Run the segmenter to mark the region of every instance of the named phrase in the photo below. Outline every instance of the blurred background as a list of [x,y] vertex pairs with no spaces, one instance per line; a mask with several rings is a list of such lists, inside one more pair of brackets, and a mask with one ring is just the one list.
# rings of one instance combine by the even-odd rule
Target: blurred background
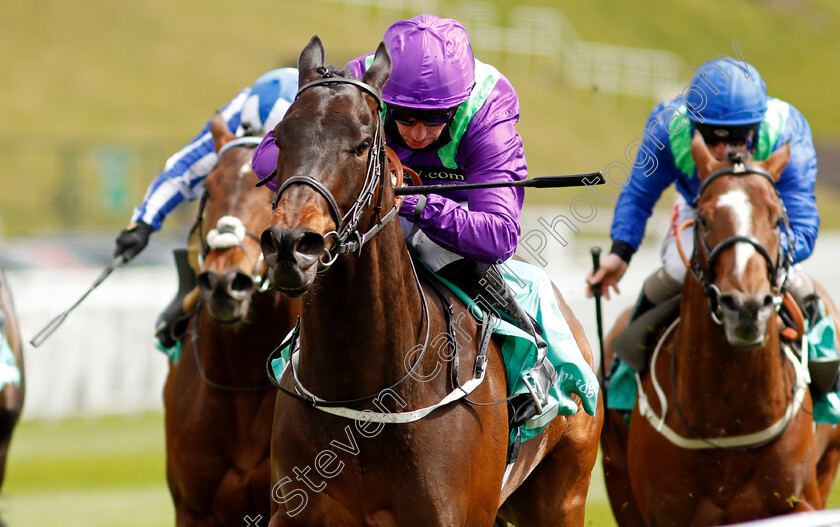
[[[644,4],[611,0],[580,2],[482,0],[252,0],[244,4],[215,0],[77,1],[0,2],[0,266],[7,270],[26,340],[80,297],[110,259],[113,242],[167,158],[196,135],[213,112],[268,69],[295,65],[299,52],[313,34],[321,35],[329,63],[340,64],[374,49],[393,20],[425,12],[459,19],[467,28],[477,57],[498,67],[515,85],[521,101],[520,130],[532,176],[594,171],[624,159],[625,148],[639,135],[648,113],[660,99],[677,95],[690,82],[693,67],[722,54],[736,57],[735,42],[745,60],[759,68],[771,95],[794,104],[811,123],[820,169],[816,195],[824,223],[816,250],[804,267],[824,283],[835,299],[840,298],[840,270],[829,259],[840,252],[840,104],[840,4],[832,0],[649,1]],[[27,398],[23,420],[13,440],[0,511],[11,525],[41,525],[60,518],[64,525],[171,526],[173,515],[165,482],[161,392],[168,363],[153,347],[153,322],[177,288],[170,250],[183,244],[197,207],[187,203],[176,210],[140,257],[105,281],[41,348],[26,347]],[[608,250],[612,203],[596,202],[597,209],[574,208],[582,189],[527,192],[522,239],[547,239],[544,247],[521,256],[545,266],[585,325],[593,349],[598,349],[593,302],[584,297],[583,280],[591,264],[588,249],[597,244]],[[674,194],[665,195],[622,285],[622,296],[604,304],[606,331],[619,311],[633,302],[644,277],[658,264],[658,251]],[[589,525],[613,525],[601,479],[596,472],[590,494]],[[560,240],[544,228],[560,215],[572,218],[577,230],[560,230]]]

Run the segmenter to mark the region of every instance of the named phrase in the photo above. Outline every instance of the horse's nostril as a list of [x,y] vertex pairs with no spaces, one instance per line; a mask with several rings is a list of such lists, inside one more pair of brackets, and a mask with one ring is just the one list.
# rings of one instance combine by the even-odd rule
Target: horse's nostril
[[230,286],[230,290],[233,292],[243,292],[247,293],[253,288],[254,284],[253,279],[249,276],[241,272],[236,272],[231,281]]
[[762,305],[763,308],[767,308],[775,306],[774,305],[774,299],[773,295],[769,293],[765,295]]
[[218,276],[215,272],[209,271],[202,271],[197,277],[197,285],[200,291],[207,294],[211,293],[214,287],[218,280]]
[[274,226],[264,231],[260,238],[260,244],[264,259],[267,265],[272,266],[276,265],[278,260],[278,254],[282,237],[281,236],[279,227]]
[[727,294],[720,297],[720,304],[723,309],[730,311],[737,311],[739,308],[739,301],[732,295]]
[[310,232],[305,232],[298,242],[295,251],[300,254],[312,257],[317,257],[324,251],[325,245],[325,241],[323,236],[315,232],[309,231]]

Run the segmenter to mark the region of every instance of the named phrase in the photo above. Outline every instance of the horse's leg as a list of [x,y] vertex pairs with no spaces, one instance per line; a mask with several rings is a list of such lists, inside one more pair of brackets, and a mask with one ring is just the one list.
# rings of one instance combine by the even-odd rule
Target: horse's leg
[[816,469],[816,475],[821,498],[822,508],[825,506],[833,483],[835,479],[840,461],[840,427],[833,427],[828,424],[817,425],[817,429],[815,441],[818,458]]
[[[548,447],[548,452],[516,491],[505,502],[503,511],[512,513],[518,527],[543,526],[547,525],[584,526],[585,501],[590,484],[591,474],[597,459],[598,439],[603,422],[604,408],[600,399],[596,414],[590,417],[581,407],[574,416],[556,418],[543,433],[551,435],[542,443]],[[555,296],[560,310],[568,324],[586,361],[593,366],[592,354],[582,326],[562,297],[558,289],[554,286]],[[535,437],[530,441],[539,441]]]
[[591,481],[591,473],[597,459],[597,439],[604,408],[599,404],[598,414],[593,418],[580,409],[577,415],[565,418],[566,422],[559,430],[562,436],[551,451],[546,455],[511,498],[516,511],[517,527],[556,526],[580,527],[584,525],[585,502]]
[[[605,414],[605,420],[601,435],[602,461],[606,488],[613,512],[618,524],[624,527],[642,527],[644,523],[637,507],[630,484],[627,457],[627,442],[629,431],[621,412],[614,410],[607,410]],[[634,309],[630,308],[624,311],[620,316],[606,338],[602,375],[608,370],[613,360],[614,352],[610,344],[615,337],[625,328]]]
[[0,410],[0,485],[2,485],[5,475],[7,456],[13,430],[19,418],[19,412],[4,410]]
[[[835,479],[840,461],[840,426],[833,426],[826,424],[817,426],[816,441],[819,458],[816,469],[822,504],[821,509],[825,506],[832,486]],[[814,280],[816,291],[826,307],[827,315],[833,318],[836,329],[840,335],[840,315],[834,303],[822,285]]]

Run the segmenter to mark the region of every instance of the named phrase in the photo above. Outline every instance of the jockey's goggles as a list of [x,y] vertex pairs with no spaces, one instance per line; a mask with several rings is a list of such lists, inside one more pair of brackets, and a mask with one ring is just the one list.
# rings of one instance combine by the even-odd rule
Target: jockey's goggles
[[416,122],[420,121],[424,122],[427,127],[434,127],[444,125],[450,122],[458,107],[452,108],[428,110],[393,106],[389,106],[389,114],[394,121],[405,126],[413,126]]
[[700,133],[703,138],[705,143],[710,146],[722,142],[730,144],[747,144],[751,149],[757,136],[758,130],[760,123],[756,123],[744,125],[736,125],[732,126],[708,124],[693,122],[694,128]]

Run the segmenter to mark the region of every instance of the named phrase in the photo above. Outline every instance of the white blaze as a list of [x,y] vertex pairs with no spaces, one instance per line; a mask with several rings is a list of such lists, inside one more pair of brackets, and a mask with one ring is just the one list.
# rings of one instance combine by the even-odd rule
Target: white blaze
[[[732,216],[734,221],[735,235],[747,236],[751,235],[753,208],[746,193],[742,190],[731,190],[718,198],[717,207],[721,208],[728,207],[732,210]],[[740,280],[743,277],[748,260],[755,254],[755,249],[751,244],[745,243],[739,243],[735,244],[736,259],[734,273]]]

